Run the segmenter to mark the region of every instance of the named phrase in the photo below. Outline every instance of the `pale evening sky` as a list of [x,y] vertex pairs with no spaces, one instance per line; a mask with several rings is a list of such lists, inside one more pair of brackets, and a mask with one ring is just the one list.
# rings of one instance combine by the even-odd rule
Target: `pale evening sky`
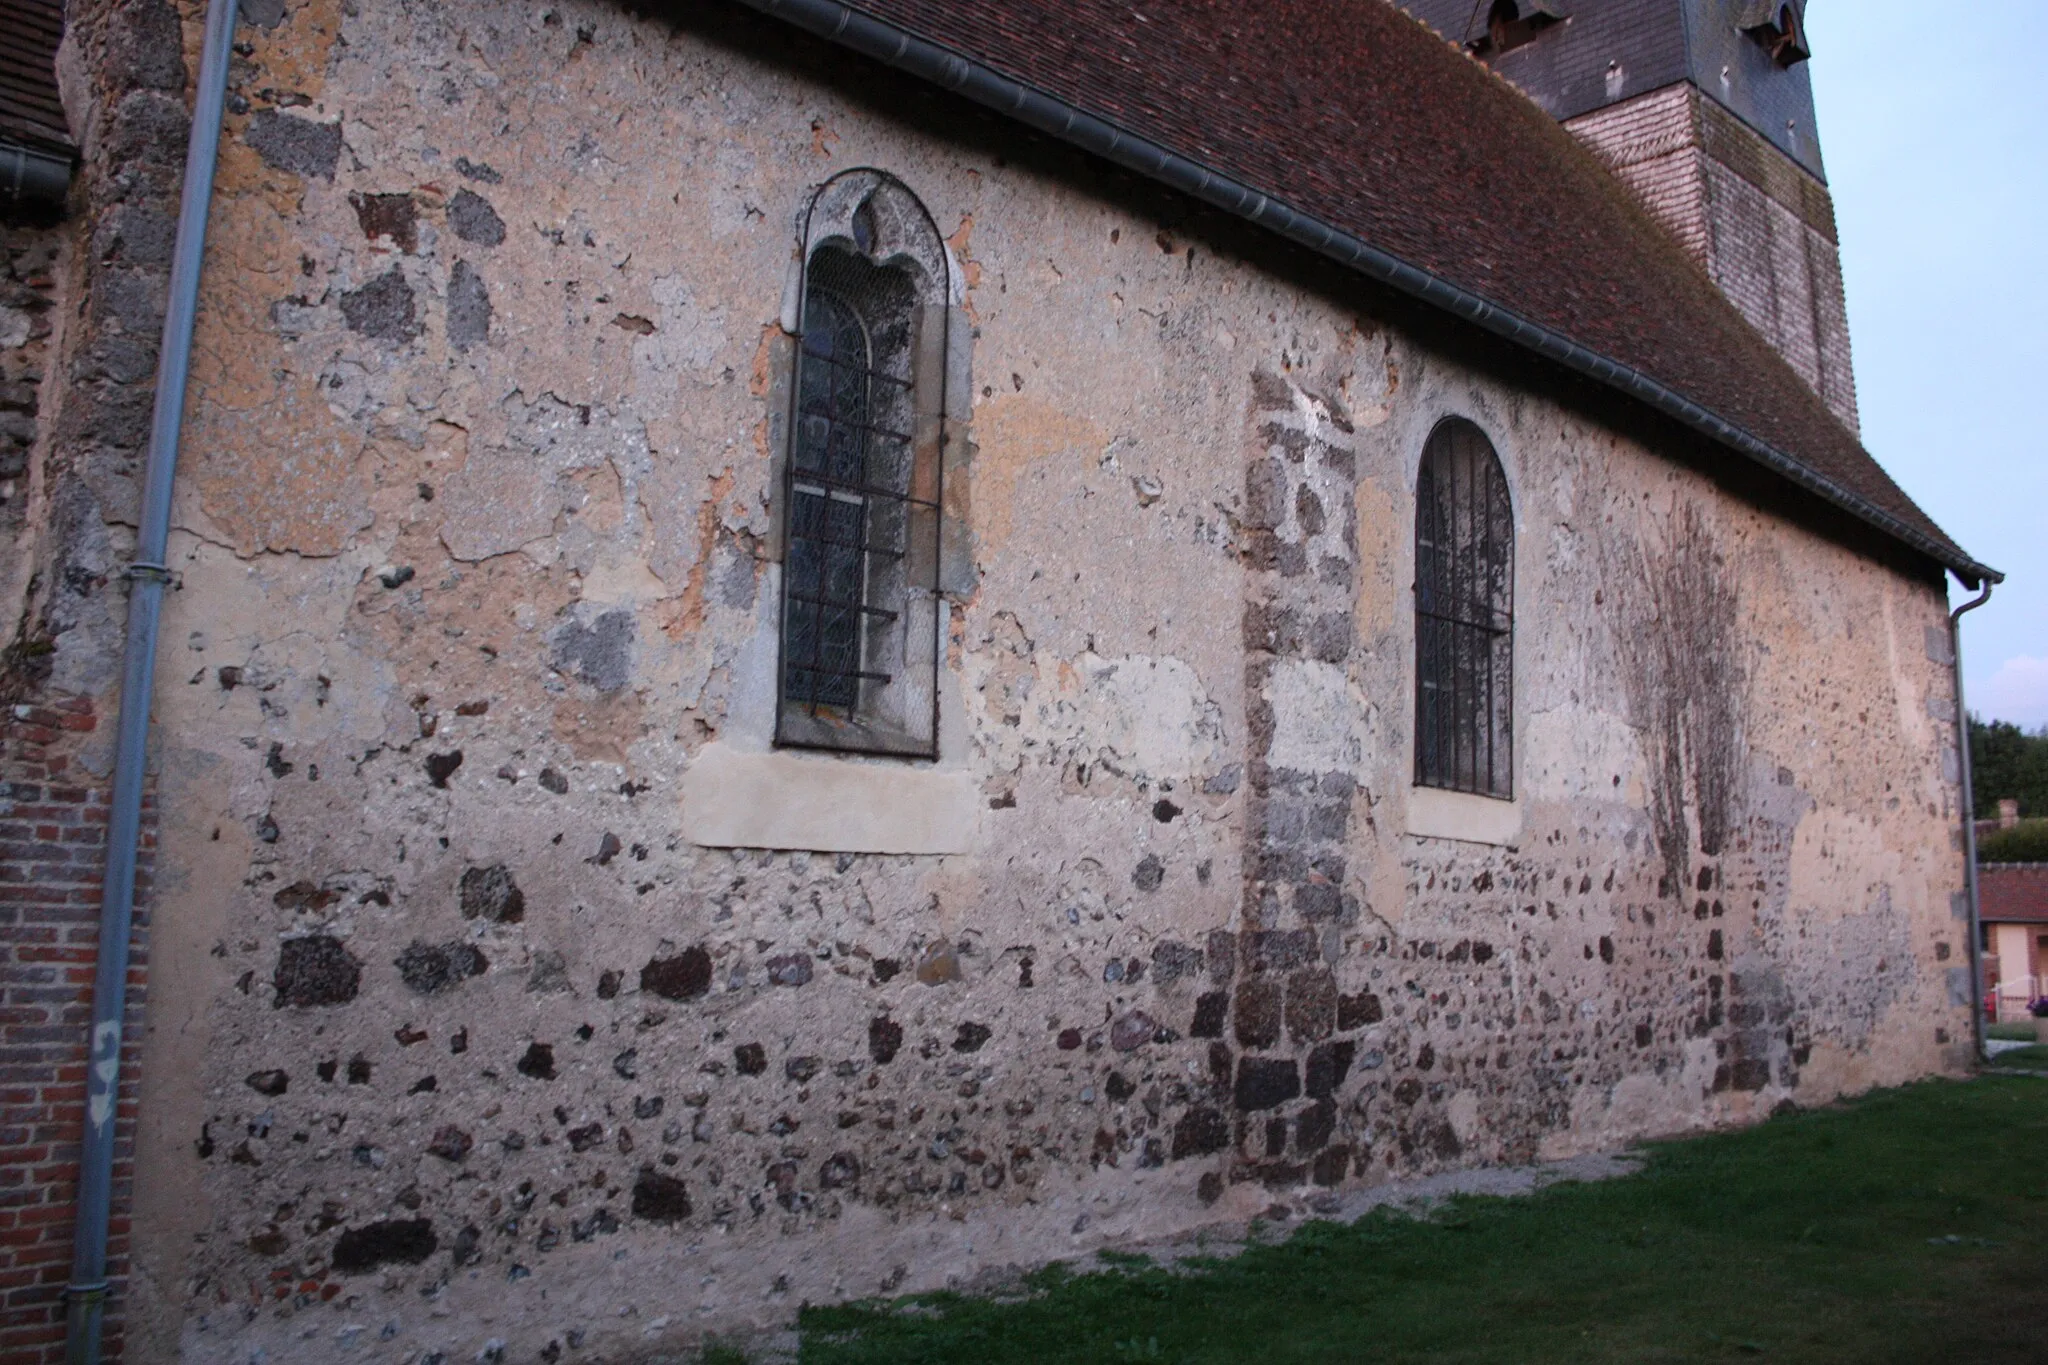
[[[1907,492],[1976,558],[2008,575],[1987,605],[1964,618],[1965,688],[1972,712],[2033,727],[2048,725],[2048,436],[2048,273],[2043,270],[2048,193],[2048,81],[2041,78],[2035,39],[2048,13],[2043,0],[1981,0],[1930,7],[1920,0],[1813,0],[1807,15],[1820,139],[1838,221],[1864,444]],[[1968,597],[1950,580],[1952,606]]]

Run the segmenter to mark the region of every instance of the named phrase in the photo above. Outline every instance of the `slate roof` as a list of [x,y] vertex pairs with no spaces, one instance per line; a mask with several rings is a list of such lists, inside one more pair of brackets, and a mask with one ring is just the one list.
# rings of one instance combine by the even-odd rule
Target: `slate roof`
[[[743,0],[749,5],[910,70],[931,45],[961,59],[934,71],[931,79],[1086,146],[1096,119],[1132,146],[1109,154],[1140,168],[1163,151],[1228,180],[1253,221],[1270,221],[1272,204],[1313,221],[1295,240],[1331,233],[1394,260],[1382,277],[1554,357],[1583,349],[1574,366],[1639,397],[1654,391],[1663,410],[1704,409],[1690,424],[1972,580],[1998,573],[1974,561],[1918,508],[1614,176],[1534,103],[1386,0]],[[1014,87],[1065,106],[1063,116],[1032,108]]]
[[1982,923],[2048,923],[2048,863],[2026,863],[2022,864],[1990,864],[1979,867],[1979,916]]
[[58,94],[54,60],[63,29],[61,0],[0,0],[0,97],[0,141],[67,156],[73,150]]

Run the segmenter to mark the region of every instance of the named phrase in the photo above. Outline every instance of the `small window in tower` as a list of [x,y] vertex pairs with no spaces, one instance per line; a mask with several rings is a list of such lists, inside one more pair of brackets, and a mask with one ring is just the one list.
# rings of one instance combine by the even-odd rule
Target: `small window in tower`
[[1473,54],[1489,60],[1530,42],[1545,29],[1563,20],[1566,16],[1556,0],[1495,0],[1486,14],[1486,26],[1483,32],[1471,38],[1465,45]]
[[1781,68],[1788,68],[1810,58],[1803,21],[1802,5],[1781,0],[1751,0],[1744,8],[1739,23],[1741,29],[1765,48],[1774,63]]

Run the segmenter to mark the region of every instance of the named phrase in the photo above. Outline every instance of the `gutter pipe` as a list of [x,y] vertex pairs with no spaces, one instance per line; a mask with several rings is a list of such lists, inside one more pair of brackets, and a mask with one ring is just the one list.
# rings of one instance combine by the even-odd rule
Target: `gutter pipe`
[[1372,246],[1356,236],[1223,174],[988,67],[837,0],[740,0],[743,4],[894,68],[939,86],[1081,149],[1240,217],[1380,282],[1444,310],[1642,402],[1762,466],[1951,570],[1967,585],[2003,581],[2003,575],[1885,510],[1640,371],[1633,369]]
[[71,180],[72,162],[70,157],[9,142],[0,142],[0,207],[11,213],[29,211],[60,212],[65,205]]
[[130,594],[96,966],[72,1273],[67,1289],[66,1365],[98,1365],[108,1284],[106,1270],[119,1079],[139,833],[161,598],[170,576],[164,562],[207,226],[222,119],[237,0],[209,0],[170,281],[134,561],[128,570]]
[[1960,620],[1963,615],[1983,605],[1992,595],[1993,584],[1986,580],[1978,596],[1955,609],[1950,616],[1952,654],[1955,677],[1956,706],[1968,914],[1970,989],[1974,1054],[1981,1062],[1984,1056],[1986,1022],[1984,1008],[1979,884],[1968,714],[1964,696]]

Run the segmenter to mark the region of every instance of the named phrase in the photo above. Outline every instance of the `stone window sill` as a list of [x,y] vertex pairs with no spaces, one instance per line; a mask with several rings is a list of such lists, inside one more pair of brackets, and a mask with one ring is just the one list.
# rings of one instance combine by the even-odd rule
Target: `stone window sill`
[[1406,832],[1412,836],[1448,839],[1497,846],[1512,846],[1519,838],[1523,819],[1520,800],[1506,800],[1433,788],[1412,787],[1407,795]]

